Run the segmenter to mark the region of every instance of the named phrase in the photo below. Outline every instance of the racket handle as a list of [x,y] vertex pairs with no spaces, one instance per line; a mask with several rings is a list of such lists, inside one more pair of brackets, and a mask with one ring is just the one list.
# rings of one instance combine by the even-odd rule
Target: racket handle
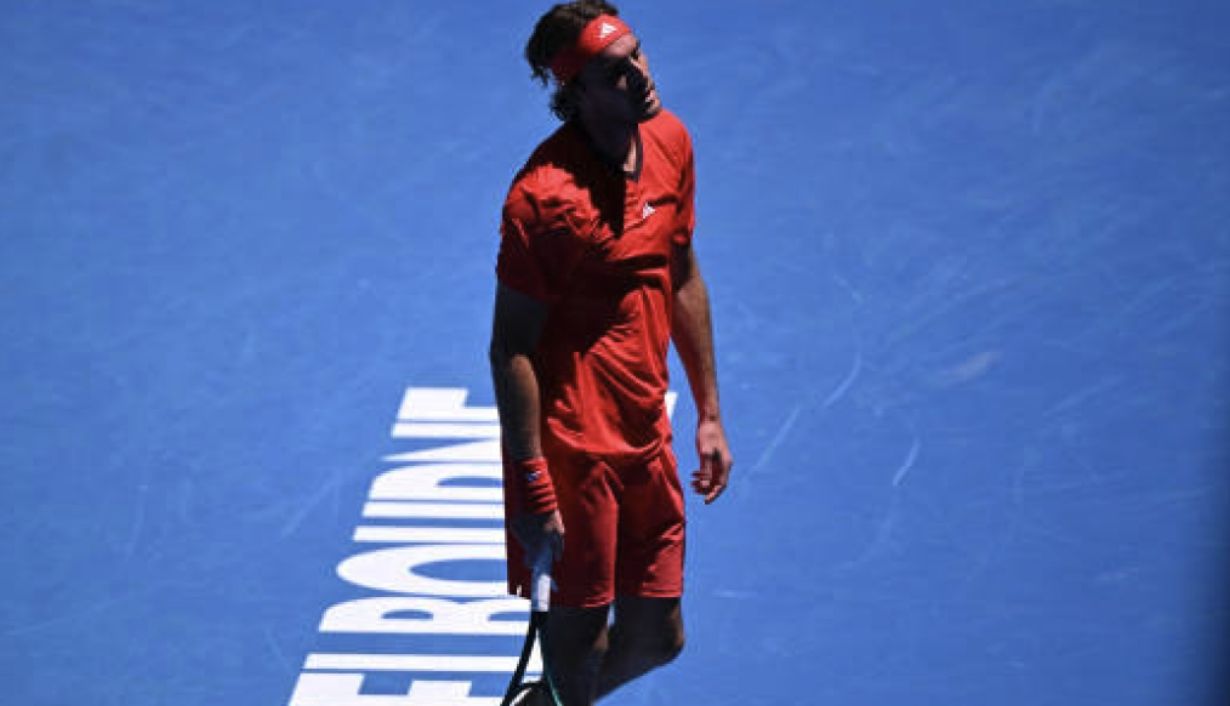
[[535,559],[532,571],[531,596],[531,611],[544,613],[549,611],[550,604],[552,577],[551,573],[554,561],[553,552],[549,549],[543,549]]

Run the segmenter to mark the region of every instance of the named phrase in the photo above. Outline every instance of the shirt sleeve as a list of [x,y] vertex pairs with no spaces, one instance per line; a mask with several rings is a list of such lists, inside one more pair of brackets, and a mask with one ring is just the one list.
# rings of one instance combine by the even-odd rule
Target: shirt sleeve
[[496,266],[497,278],[502,284],[540,301],[547,302],[553,298],[548,276],[548,263],[541,247],[541,238],[536,237],[540,230],[540,221],[533,199],[520,184],[514,184],[504,205],[501,226],[501,240]]
[[695,189],[694,160],[691,140],[685,129],[681,127],[681,137],[682,155],[680,181],[678,189],[679,199],[679,207],[677,213],[676,225],[672,238],[675,245],[682,246],[690,245],[695,227],[695,218],[694,199]]

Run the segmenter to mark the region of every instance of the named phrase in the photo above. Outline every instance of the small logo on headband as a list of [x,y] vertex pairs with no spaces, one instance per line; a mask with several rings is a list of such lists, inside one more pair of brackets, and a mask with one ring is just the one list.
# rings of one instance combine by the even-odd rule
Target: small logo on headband
[[603,22],[600,28],[600,33],[599,35],[600,39],[604,39],[608,37],[613,32],[617,31],[617,27],[609,23]]

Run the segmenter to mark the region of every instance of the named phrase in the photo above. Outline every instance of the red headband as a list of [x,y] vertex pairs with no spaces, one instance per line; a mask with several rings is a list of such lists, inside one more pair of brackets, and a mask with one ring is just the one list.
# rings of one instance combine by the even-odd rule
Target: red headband
[[575,44],[560,51],[551,59],[550,68],[559,83],[564,83],[575,77],[589,61],[598,55],[608,46],[625,35],[631,33],[631,29],[617,17],[603,14],[588,22],[582,30]]

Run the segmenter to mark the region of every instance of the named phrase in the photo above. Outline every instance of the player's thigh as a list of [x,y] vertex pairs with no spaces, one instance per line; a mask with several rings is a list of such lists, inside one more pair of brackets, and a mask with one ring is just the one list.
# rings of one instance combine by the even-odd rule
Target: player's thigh
[[668,598],[682,596],[686,525],[683,496],[673,456],[667,447],[660,456],[644,464],[621,469],[622,486],[616,563],[615,590],[616,596],[638,596],[648,598]]
[[583,458],[550,460],[559,469],[559,478],[556,482],[556,494],[565,529],[563,553],[555,565],[554,576],[557,585],[551,604],[582,609],[601,608],[604,612],[616,595],[616,566],[618,546],[619,504],[615,479],[609,466],[599,461]]

